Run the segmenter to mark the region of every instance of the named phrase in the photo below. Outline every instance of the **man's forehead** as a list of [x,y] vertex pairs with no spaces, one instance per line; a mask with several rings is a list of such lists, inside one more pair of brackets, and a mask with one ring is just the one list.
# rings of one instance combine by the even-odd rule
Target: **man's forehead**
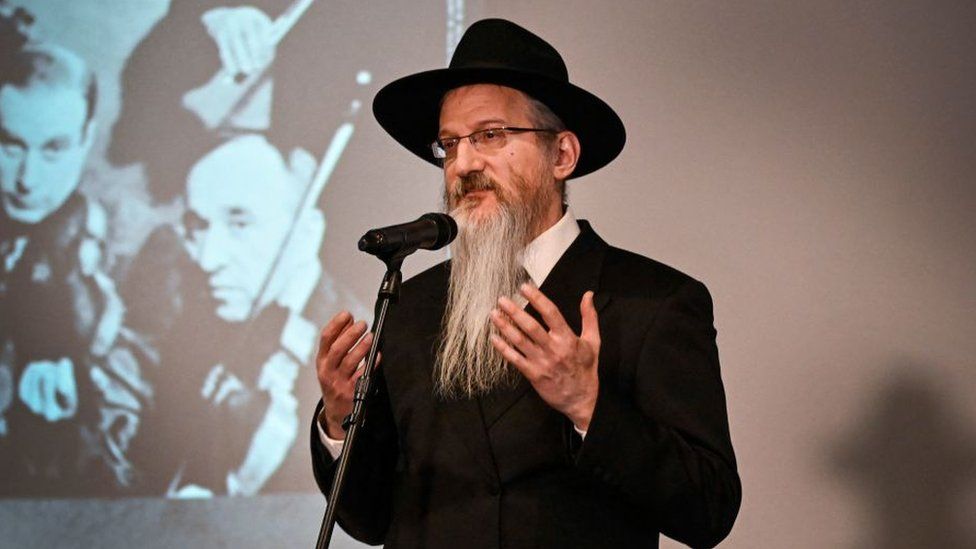
[[495,122],[513,123],[517,121],[521,123],[530,113],[530,99],[523,91],[497,84],[473,84],[452,89],[445,94],[441,102],[440,119],[440,129],[457,124],[473,125]]
[[216,178],[194,177],[189,181],[187,191],[188,208],[205,217],[210,217],[229,214],[252,214],[258,216],[276,216],[286,214],[289,210],[289,206],[295,202],[287,191],[287,185],[282,182],[264,180],[258,177],[243,179],[235,182]]
[[36,84],[25,88],[11,85],[0,86],[0,123],[6,132],[21,138],[32,140],[45,140],[65,134],[73,136],[82,129],[86,118],[86,99],[77,89],[67,86]]
[[198,214],[207,217],[234,212],[252,213],[256,215],[279,215],[290,210],[297,201],[301,190],[275,149],[268,144],[261,146],[256,142],[228,143],[213,151],[200,160],[190,172],[187,183],[188,206]]
[[274,203],[270,196],[262,196],[253,189],[243,185],[235,188],[214,179],[195,178],[189,182],[187,191],[188,207],[207,218],[222,213],[237,212],[241,213],[256,212],[269,209]]

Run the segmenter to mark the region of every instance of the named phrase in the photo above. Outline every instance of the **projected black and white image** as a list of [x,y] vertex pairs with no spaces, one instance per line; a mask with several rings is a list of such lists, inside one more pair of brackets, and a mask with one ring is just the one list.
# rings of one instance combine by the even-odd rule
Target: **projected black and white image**
[[[368,318],[368,299],[325,255],[329,211],[355,216],[353,208],[327,197],[338,166],[370,160],[350,152],[360,137],[361,112],[378,74],[387,80],[397,70],[370,46],[387,38],[392,19],[405,17],[376,5],[318,0],[194,1],[116,3],[96,1],[70,3],[0,0],[0,382],[0,498],[153,496],[183,498],[314,490],[305,443],[307,420],[320,394],[310,362],[320,324],[342,308]],[[435,20],[438,33],[409,37],[436,62],[444,50],[444,3],[423,2],[408,17]]]
[[123,306],[113,281],[102,268],[106,216],[101,207],[78,192],[83,167],[91,148],[95,123],[92,116],[97,98],[96,82],[84,61],[72,52],[55,45],[29,41],[23,34],[32,16],[15,9],[4,25],[6,46],[0,65],[0,179],[3,234],[0,250],[4,262],[0,294],[3,310],[0,374],[0,434],[3,486],[13,494],[86,490],[85,486],[129,485],[133,474],[127,453],[140,421],[139,412],[152,392],[142,375],[142,357],[122,324]]

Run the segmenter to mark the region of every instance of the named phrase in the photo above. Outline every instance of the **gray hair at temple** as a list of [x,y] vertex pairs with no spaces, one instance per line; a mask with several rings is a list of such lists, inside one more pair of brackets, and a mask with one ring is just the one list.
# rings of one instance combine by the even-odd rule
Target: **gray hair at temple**
[[31,42],[14,51],[0,54],[0,87],[9,86],[24,89],[42,85],[52,87],[64,87],[76,89],[84,96],[86,103],[85,129],[93,118],[97,102],[97,86],[94,74],[83,59],[74,52],[52,43],[42,42]]
[[[530,121],[534,127],[549,129],[556,133],[536,133],[537,138],[543,145],[545,153],[550,161],[554,161],[559,152],[556,143],[556,134],[568,129],[563,121],[546,105],[542,102],[526,94],[529,107],[529,115]],[[561,200],[564,205],[568,204],[568,194],[565,180],[559,180],[557,184],[557,190],[561,196]]]

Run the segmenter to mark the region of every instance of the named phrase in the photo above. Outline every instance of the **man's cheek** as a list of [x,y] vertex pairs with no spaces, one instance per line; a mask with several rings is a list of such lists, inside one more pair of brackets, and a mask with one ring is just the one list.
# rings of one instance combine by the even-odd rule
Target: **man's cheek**
[[[14,174],[15,172],[11,166],[9,166],[7,161],[0,161],[0,192],[5,193],[13,191]],[[0,153],[1,156],[4,153]]]

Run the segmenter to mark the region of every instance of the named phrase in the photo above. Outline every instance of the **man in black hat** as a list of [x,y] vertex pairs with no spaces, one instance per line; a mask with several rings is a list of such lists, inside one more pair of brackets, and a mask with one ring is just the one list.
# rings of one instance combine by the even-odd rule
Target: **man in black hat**
[[[657,262],[607,245],[585,221],[576,221],[564,199],[565,181],[597,170],[618,156],[626,136],[620,119],[602,100],[569,83],[564,61],[548,42],[503,19],[473,23],[459,44],[449,68],[412,75],[388,84],[374,99],[374,114],[386,130],[410,151],[444,168],[445,206],[461,227],[449,260],[404,283],[400,301],[389,315],[377,385],[350,467],[338,515],[342,528],[360,540],[395,547],[655,547],[660,533],[693,546],[713,546],[729,534],[742,494],[730,438],[708,291],[700,282]],[[342,312],[322,330],[317,366],[323,397],[312,431],[313,464],[320,487],[328,494],[343,436],[341,421],[351,409],[352,389],[371,338],[365,324]]]

